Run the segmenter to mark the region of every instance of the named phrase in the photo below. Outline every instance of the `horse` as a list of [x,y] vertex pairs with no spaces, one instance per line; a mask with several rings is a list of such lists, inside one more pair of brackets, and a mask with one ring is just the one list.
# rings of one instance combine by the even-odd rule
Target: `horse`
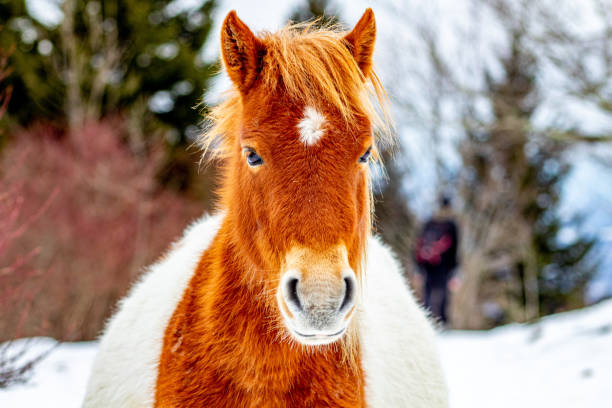
[[386,94],[373,68],[372,57],[376,35],[376,25],[373,11],[368,8],[351,32],[308,24],[292,24],[276,32],[254,34],[233,10],[226,16],[221,29],[222,62],[233,85],[225,100],[209,112],[210,123],[202,137],[202,147],[218,160],[222,167],[218,209],[213,216],[205,216],[187,228],[182,238],[135,284],[105,328],[86,391],[84,407],[447,407],[447,391],[435,344],[435,329],[404,281],[393,253],[373,234],[370,162],[379,156],[377,145],[389,141],[390,128]]

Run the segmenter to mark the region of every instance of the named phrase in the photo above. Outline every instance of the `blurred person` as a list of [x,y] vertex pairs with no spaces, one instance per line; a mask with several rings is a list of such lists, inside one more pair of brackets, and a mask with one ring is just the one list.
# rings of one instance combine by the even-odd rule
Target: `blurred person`
[[458,285],[458,279],[453,277],[458,264],[457,253],[459,232],[452,215],[451,201],[449,197],[443,196],[440,200],[440,210],[425,223],[417,240],[416,259],[420,270],[424,277],[424,286],[423,290],[425,306],[444,326],[448,325],[447,307],[449,299],[449,289],[455,290]]

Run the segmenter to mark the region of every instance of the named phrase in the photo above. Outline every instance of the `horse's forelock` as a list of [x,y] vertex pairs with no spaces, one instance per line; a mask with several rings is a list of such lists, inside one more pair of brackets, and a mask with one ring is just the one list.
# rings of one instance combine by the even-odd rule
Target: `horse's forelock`
[[[350,124],[356,120],[358,115],[366,115],[374,127],[377,140],[388,146],[393,144],[390,110],[387,95],[374,70],[370,70],[366,78],[350,51],[343,37],[346,33],[335,26],[318,27],[313,23],[289,25],[274,33],[264,32],[259,37],[265,47],[260,74],[256,81],[257,86],[264,87],[269,95],[284,94],[289,100],[298,101],[306,106],[318,106],[322,104],[332,105],[345,123]],[[206,118],[206,127],[199,141],[211,158],[226,157],[238,132],[239,119],[242,115],[242,96],[236,88],[232,88],[226,95],[225,101],[210,110]]]

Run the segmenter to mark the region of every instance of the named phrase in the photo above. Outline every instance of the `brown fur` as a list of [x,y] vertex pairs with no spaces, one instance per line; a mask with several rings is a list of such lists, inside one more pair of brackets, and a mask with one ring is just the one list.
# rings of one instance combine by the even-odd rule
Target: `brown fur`
[[[339,342],[325,346],[304,346],[292,340],[283,325],[275,295],[284,262],[304,262],[314,254],[329,264],[328,273],[337,274],[339,259],[348,259],[348,265],[360,275],[370,228],[370,193],[367,165],[359,164],[358,159],[373,142],[371,125],[380,121],[367,95],[366,81],[383,97],[384,93],[371,68],[371,50],[375,35],[373,15],[369,9],[350,35],[334,31],[288,27],[275,34],[265,33],[257,39],[232,11],[224,22],[221,39],[224,62],[235,88],[224,103],[212,111],[212,129],[203,137],[206,147],[218,136],[225,169],[220,193],[222,207],[228,212],[221,229],[203,256],[189,285],[166,330],[156,389],[156,407],[364,407],[363,373],[354,329]],[[326,134],[316,145],[306,147],[298,140],[297,127],[305,106],[314,106],[326,116]],[[252,168],[247,165],[242,149],[246,146],[255,149],[264,161],[264,166]],[[336,255],[338,244],[345,248],[347,257]]]

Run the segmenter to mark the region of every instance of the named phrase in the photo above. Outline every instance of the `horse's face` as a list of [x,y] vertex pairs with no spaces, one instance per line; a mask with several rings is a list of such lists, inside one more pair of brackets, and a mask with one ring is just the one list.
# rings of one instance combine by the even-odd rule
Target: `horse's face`
[[[249,61],[248,45],[252,44],[255,55],[262,55],[267,45],[255,38],[235,15],[230,14],[226,20],[222,34],[225,61],[230,75],[241,92],[242,117],[232,149],[230,177],[233,190],[228,207],[241,221],[240,242],[249,243],[242,249],[257,268],[278,313],[291,336],[301,343],[310,345],[325,344],[338,340],[346,331],[356,306],[359,289],[357,276],[370,226],[368,173],[368,162],[372,149],[373,140],[369,118],[355,105],[351,123],[347,123],[340,111],[323,99],[307,103],[278,89],[272,89],[256,77],[249,79],[250,71],[241,65],[240,71],[231,73],[232,64],[244,64]],[[245,81],[253,81],[245,90]]]
[[309,344],[325,343],[336,340],[344,333],[354,309],[358,291],[356,274],[361,258],[365,236],[369,227],[369,213],[367,169],[372,143],[370,124],[365,117],[348,128],[335,112],[317,109],[311,106],[300,106],[273,96],[266,95],[262,88],[244,98],[245,110],[244,125],[234,153],[240,178],[248,194],[247,200],[253,218],[256,250],[263,266],[272,272],[266,280],[277,284],[276,297],[280,311],[291,334],[301,342]]

